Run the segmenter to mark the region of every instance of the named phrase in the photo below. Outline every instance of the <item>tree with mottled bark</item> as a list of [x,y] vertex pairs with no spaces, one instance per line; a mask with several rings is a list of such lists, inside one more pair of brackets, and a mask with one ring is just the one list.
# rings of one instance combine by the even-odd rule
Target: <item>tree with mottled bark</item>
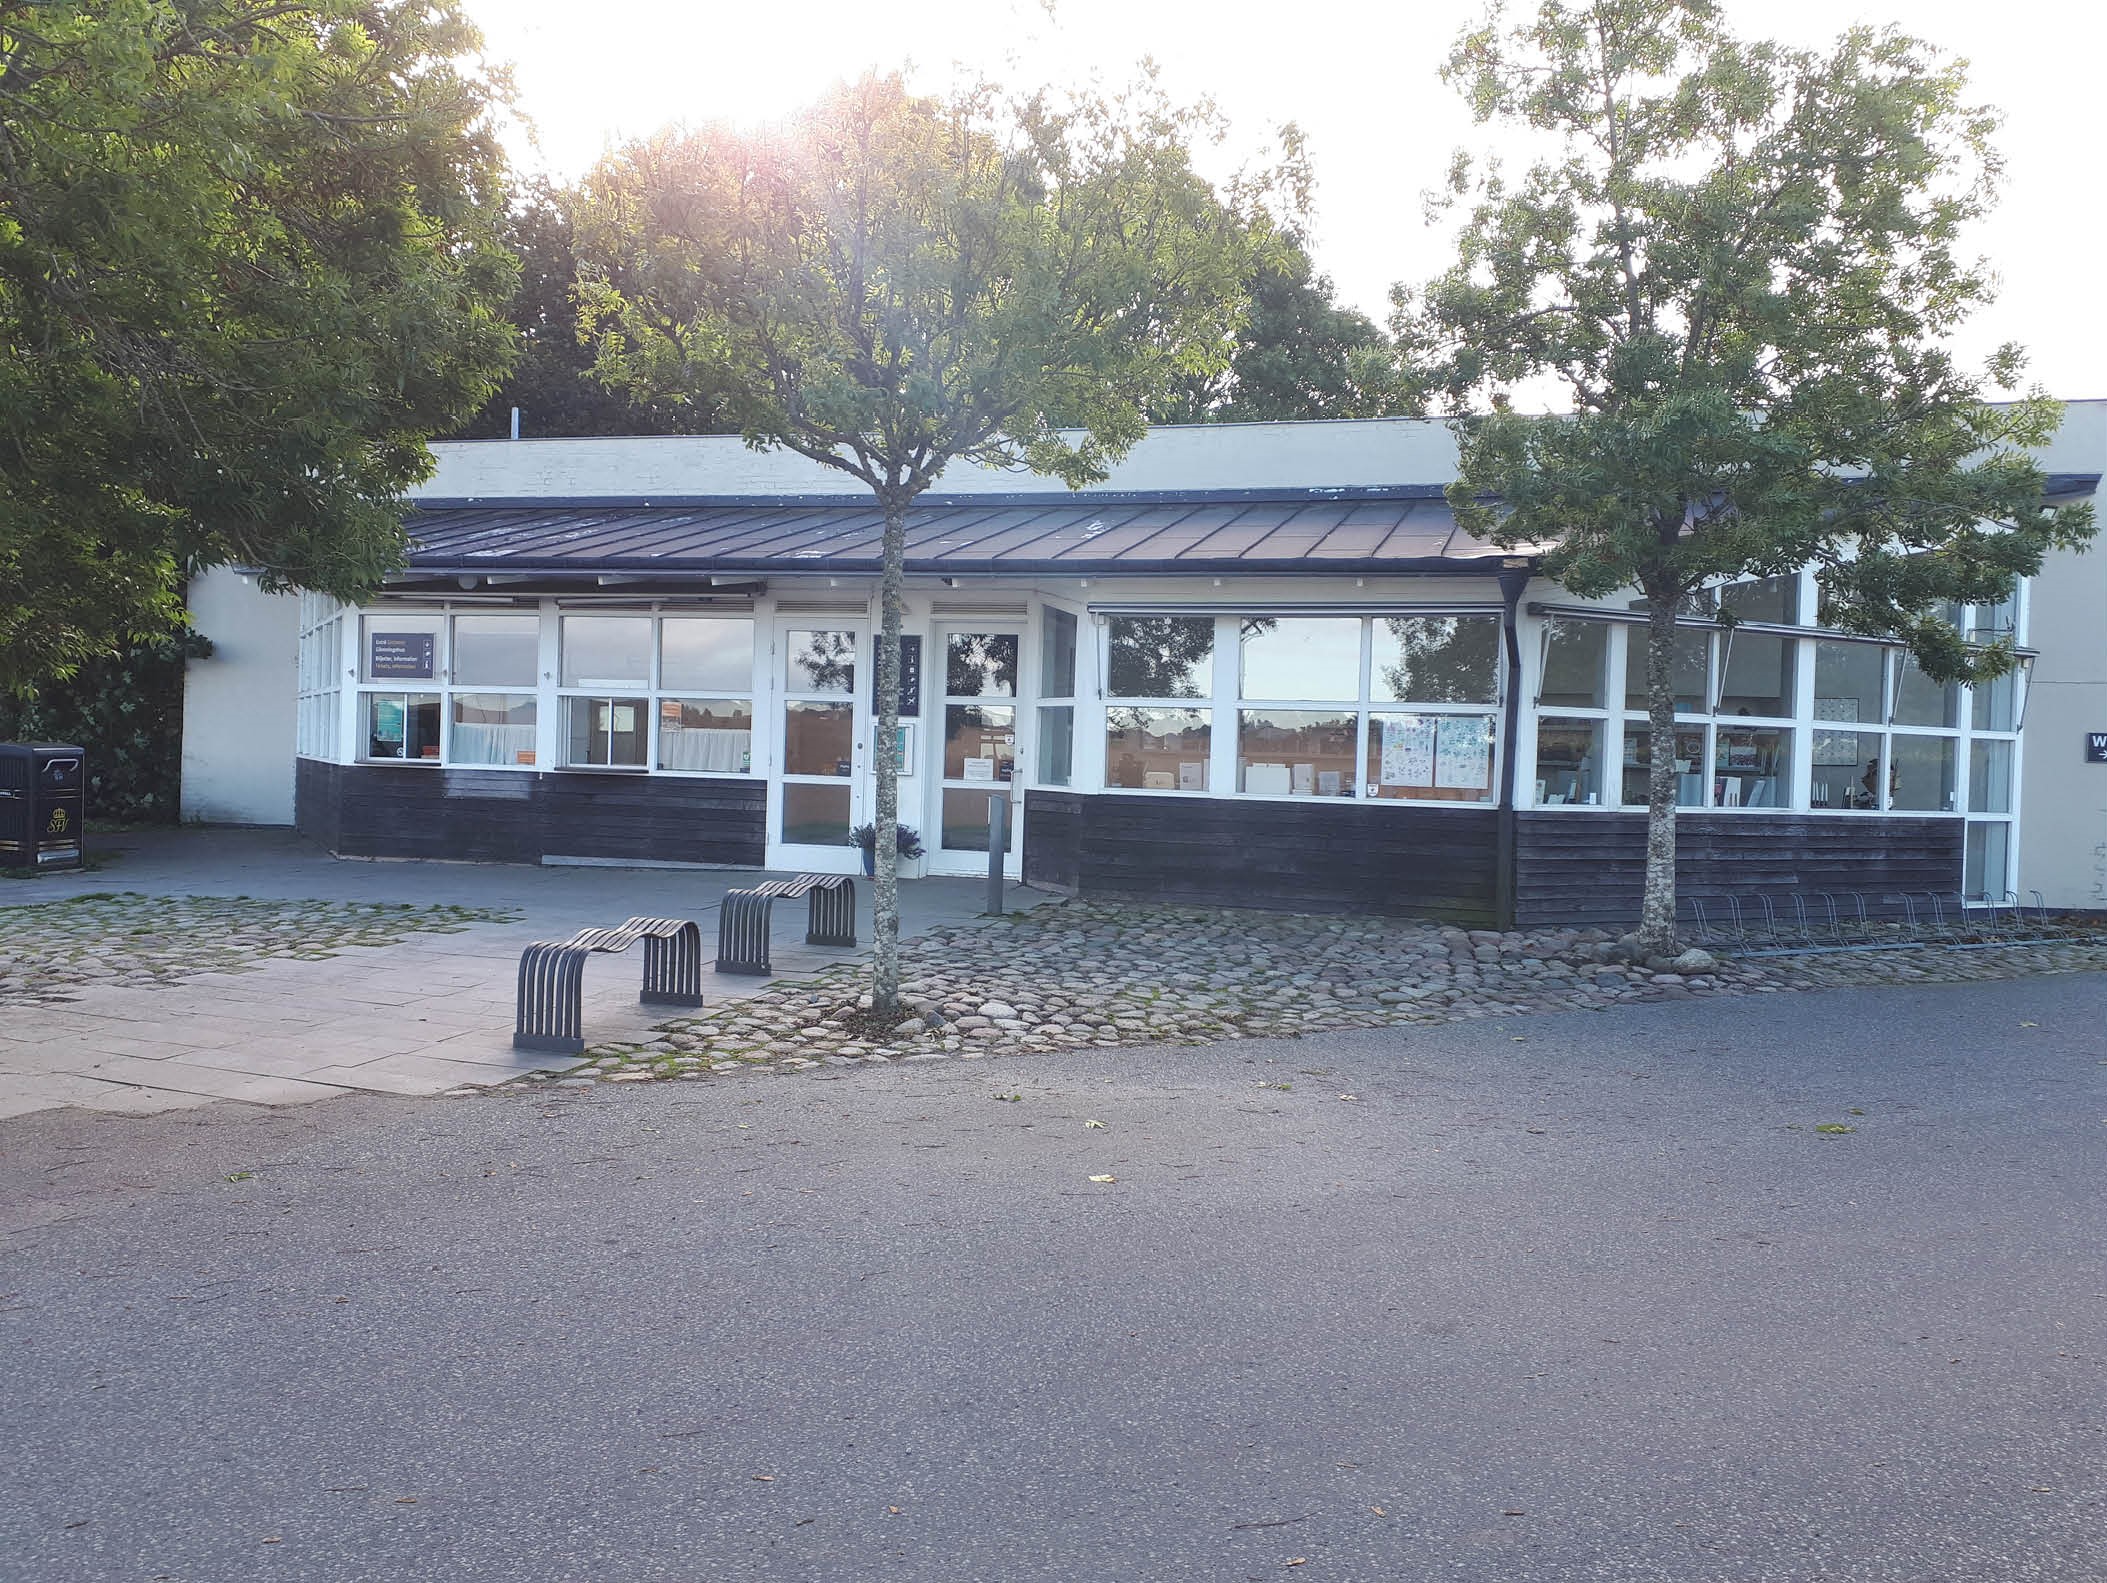
[[1220,135],[1212,111],[1172,106],[1147,78],[1122,97],[1036,95],[1016,102],[979,89],[942,100],[910,94],[897,77],[873,76],[839,89],[779,130],[753,133],[722,127],[661,136],[615,153],[587,179],[576,215],[582,303],[602,379],[645,398],[722,405],[755,447],[786,447],[869,487],[883,516],[875,771],[874,1016],[897,1011],[899,978],[897,871],[899,662],[907,514],[952,462],[1032,471],[1078,487],[1100,479],[1145,430],[1145,415],[1175,380],[1219,369],[1241,320],[1251,251],[1267,237],[1260,186],[1241,181],[1220,192],[1192,168],[1193,142]]
[[[1463,526],[1504,546],[1542,548],[1544,572],[1586,598],[1636,587],[1647,611],[1646,684],[1651,741],[1642,949],[1663,954],[1674,946],[1676,822],[1674,651],[1677,623],[1721,583],[1816,567],[1824,625],[1903,642],[1936,681],[1991,680],[2016,662],[2009,644],[1972,645],[1946,618],[1948,603],[1998,600],[2052,548],[2080,545],[2093,534],[2090,507],[2046,505],[2043,474],[2028,452],[2055,432],[2060,410],[2037,391],[2000,406],[1987,397],[2017,387],[2024,357],[2007,345],[1978,372],[1959,363],[1946,343],[1970,311],[1993,297],[1994,276],[1963,244],[1997,192],[1996,113],[1969,103],[1962,65],[1893,30],[1852,29],[1824,52],[1734,38],[1711,0],[1543,0],[1509,27],[1499,7],[1460,38],[1444,71],[1479,117],[1527,127],[1556,146],[1517,179],[1457,155],[1445,201],[1463,208],[1458,261],[1421,292],[1398,291],[1393,325],[1422,375],[1456,415],[1461,461],[1450,496]],[[1542,418],[1514,411],[1514,392],[1559,388],[1573,410]]]

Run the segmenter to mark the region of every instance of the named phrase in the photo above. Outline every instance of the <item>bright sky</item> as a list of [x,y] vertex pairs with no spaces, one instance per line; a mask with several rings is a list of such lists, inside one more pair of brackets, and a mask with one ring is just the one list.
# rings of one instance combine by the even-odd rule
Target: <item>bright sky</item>
[[[1478,0],[1229,0],[1059,0],[1054,17],[1036,0],[803,0],[794,6],[739,0],[466,0],[496,59],[512,62],[521,103],[536,124],[536,140],[517,139],[517,162],[567,180],[583,173],[605,147],[675,121],[768,121],[863,69],[905,67],[920,86],[939,89],[961,72],[1022,84],[1123,81],[1144,54],[1155,58],[1174,97],[1212,96],[1233,126],[1225,170],[1258,151],[1281,122],[1300,123],[1317,177],[1314,254],[1343,299],[1383,323],[1393,280],[1423,281],[1447,263],[1447,236],[1424,225],[1419,195],[1441,180],[1451,149],[1486,144],[1436,70],[1456,32],[1479,13]],[[1727,0],[1737,31],[1817,45],[1855,21],[1896,22],[1970,61],[1977,98],[2004,108],[2008,179],[2003,203],[1977,243],[2005,281],[2001,301],[1978,316],[1960,345],[1971,358],[2008,339],[2028,347],[2032,376],[2061,398],[2107,397],[2107,312],[2101,311],[2100,259],[2107,254],[2107,214],[2096,169],[2102,143],[2100,64],[2107,56],[2107,5],[2054,0]]]

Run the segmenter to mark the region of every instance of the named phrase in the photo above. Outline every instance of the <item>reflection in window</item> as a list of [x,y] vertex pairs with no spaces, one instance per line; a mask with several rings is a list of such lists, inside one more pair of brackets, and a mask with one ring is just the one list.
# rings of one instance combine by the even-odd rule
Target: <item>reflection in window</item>
[[1017,674],[1020,638],[1013,634],[952,633],[946,639],[946,695],[954,697],[1015,697],[1017,689]]
[[1256,700],[1357,700],[1360,696],[1362,622],[1357,618],[1287,618],[1272,621],[1246,623],[1241,638],[1241,696]]
[[[944,789],[941,797],[940,846],[947,851],[988,851],[993,828],[991,821],[991,800],[988,792],[967,788]],[[1005,835],[1006,849],[1015,850],[1018,813],[1017,799],[1012,798],[1009,807],[1009,828]]]
[[537,700],[534,694],[471,693],[459,692],[452,695],[452,732],[449,757],[454,764],[529,766],[535,764]]
[[1813,809],[1876,811],[1883,805],[1884,793],[1881,776],[1882,738],[1879,734],[1824,728],[1819,722],[1813,734],[1811,804]]
[[1378,799],[1483,802],[1493,797],[1495,726],[1491,715],[1461,714],[1419,714],[1378,710],[1369,716],[1365,772],[1370,794]]
[[1010,706],[968,705],[946,705],[943,775],[945,779],[1005,783],[1012,779],[1015,754],[1015,708]]
[[565,699],[568,754],[566,762],[576,767],[643,768],[647,763],[648,701],[640,698],[574,697]]
[[437,695],[383,693],[367,693],[364,700],[364,732],[367,757],[378,759],[401,760],[437,760],[440,756],[441,704]]
[[[1678,807],[1701,807],[1705,805],[1704,734],[1703,729],[1677,730],[1673,736],[1673,754],[1677,788],[1676,799]],[[1649,805],[1649,780],[1651,772],[1651,730],[1645,725],[1627,725],[1623,732],[1622,801],[1626,806],[1645,807]]]
[[1106,710],[1106,785],[1122,789],[1207,791],[1211,742],[1211,709],[1117,707]]
[[1883,650],[1871,644],[1820,641],[1815,644],[1815,721],[1855,724],[1878,724],[1884,718],[1883,675]]
[[793,694],[853,695],[855,688],[856,638],[854,633],[816,630],[794,630],[787,633],[786,689]]
[[1158,616],[1116,616],[1109,621],[1108,696],[1124,698],[1197,698],[1211,695],[1215,624],[1212,617]]
[[1900,811],[1954,811],[1956,804],[1956,744],[1954,738],[1897,734],[1891,738],[1890,807]]
[[2019,680],[2019,672],[2016,666],[1995,679],[1976,684],[1972,689],[1971,719],[1975,730],[2012,731],[2017,727],[2017,710],[2016,703]]
[[538,675],[540,619],[537,614],[460,615],[455,618],[449,670],[453,684],[486,687],[533,687]]
[[846,842],[849,836],[852,788],[843,785],[785,782],[782,787],[782,808],[780,838],[784,843],[839,846]]
[[1721,720],[1715,731],[1714,767],[1712,804],[1717,807],[1776,808],[1789,805],[1791,796],[1791,751],[1793,735],[1790,729],[1769,727],[1738,727]]
[[640,616],[565,616],[562,620],[562,682],[565,687],[622,686],[644,686],[649,684],[653,619]]
[[1970,822],[1967,828],[1964,857],[1964,891],[1967,896],[2001,901],[2011,894],[2009,886],[2011,824],[1997,821]]
[[1957,723],[1959,690],[1957,685],[1935,682],[1923,672],[1912,655],[1905,653],[1896,656],[1901,668],[1897,685],[1892,724],[1937,727],[1952,727]]
[[1071,698],[1075,691],[1077,627],[1076,617],[1069,612],[1049,607],[1043,610],[1040,693],[1043,698]]
[[1355,761],[1359,726],[1357,711],[1242,710],[1238,717],[1238,791],[1257,795],[1351,797],[1356,792]]
[[1723,636],[1724,667],[1718,714],[1725,716],[1789,717],[1794,714],[1795,641],[1772,635],[1735,630]]
[[1073,780],[1074,705],[1041,707],[1038,712],[1039,731],[1037,757],[1039,784],[1067,787]]
[[1608,651],[1609,624],[1597,621],[1552,619],[1546,626],[1539,704],[1550,707],[1597,708],[1605,706],[1605,667]]
[[852,772],[854,736],[854,707],[853,703],[790,702],[785,705],[785,737],[784,774],[847,778]]
[[1534,802],[1539,806],[1594,806],[1600,803],[1604,722],[1592,720],[1563,720],[1552,718],[1538,722]]
[[1981,813],[2007,813],[2012,812],[2013,742],[2000,740],[1975,740],[1971,744],[1969,787],[1969,811]]
[[1719,604],[1739,621],[1789,625],[1797,624],[1799,577],[1793,573],[1733,584],[1719,591]]
[[1374,621],[1370,696],[1376,700],[1421,703],[1491,703],[1497,701],[1502,624],[1497,617],[1447,616],[1439,617],[1385,617]]
[[661,624],[660,687],[669,691],[745,696],[753,690],[754,621],[743,617],[713,617],[709,618],[666,618]]
[[[1699,629],[1678,628],[1674,638],[1671,680],[1677,714],[1702,714],[1707,710],[1709,634]],[[1649,628],[1645,626],[1626,626],[1626,709],[1641,711],[1649,709],[1648,660]]]
[[753,707],[749,699],[679,699],[667,698],[659,701],[658,767],[666,771],[749,774],[752,760]]

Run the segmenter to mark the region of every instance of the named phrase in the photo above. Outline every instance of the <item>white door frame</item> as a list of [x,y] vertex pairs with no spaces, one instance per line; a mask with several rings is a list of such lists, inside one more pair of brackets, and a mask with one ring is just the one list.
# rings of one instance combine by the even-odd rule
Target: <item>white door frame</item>
[[[870,777],[872,718],[868,654],[872,624],[866,615],[779,610],[769,627],[771,662],[769,738],[771,773],[767,802],[766,864],[770,868],[829,873],[861,874],[861,851],[847,840],[850,829],[871,819]],[[847,776],[790,774],[787,729],[793,703],[851,703],[853,710],[852,747]],[[855,660],[847,699],[838,693],[792,687],[790,680],[790,634],[796,630],[851,633]],[[846,788],[849,810],[839,844],[788,842],[781,837],[787,789],[803,785]]]
[[[925,788],[922,798],[926,873],[956,875],[986,875],[986,850],[945,851],[942,846],[943,806],[946,791],[1003,792],[1010,796],[1012,839],[1004,858],[1005,872],[1013,877],[1021,876],[1021,800],[1026,781],[1029,681],[1033,627],[1028,617],[978,618],[956,615],[939,617],[933,624],[925,667],[935,680],[926,690],[928,714],[923,744],[917,750]],[[1012,777],[1007,781],[972,783],[943,777],[947,713],[949,706],[947,653],[948,637],[954,633],[990,633],[1016,636],[1018,649],[1014,695],[1002,705],[1013,708]]]

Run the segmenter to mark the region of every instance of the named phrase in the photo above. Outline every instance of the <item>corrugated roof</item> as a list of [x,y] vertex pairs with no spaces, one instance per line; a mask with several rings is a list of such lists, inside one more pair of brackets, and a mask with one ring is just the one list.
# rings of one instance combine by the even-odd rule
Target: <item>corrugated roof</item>
[[[1399,486],[1390,489],[1133,495],[924,497],[907,517],[907,563],[911,572],[1208,572],[1363,567],[1402,571],[1441,571],[1508,554],[1462,533],[1437,486]],[[410,518],[413,570],[757,572],[876,570],[881,555],[882,517],[874,504],[850,496],[629,502],[603,500],[425,501]]]

